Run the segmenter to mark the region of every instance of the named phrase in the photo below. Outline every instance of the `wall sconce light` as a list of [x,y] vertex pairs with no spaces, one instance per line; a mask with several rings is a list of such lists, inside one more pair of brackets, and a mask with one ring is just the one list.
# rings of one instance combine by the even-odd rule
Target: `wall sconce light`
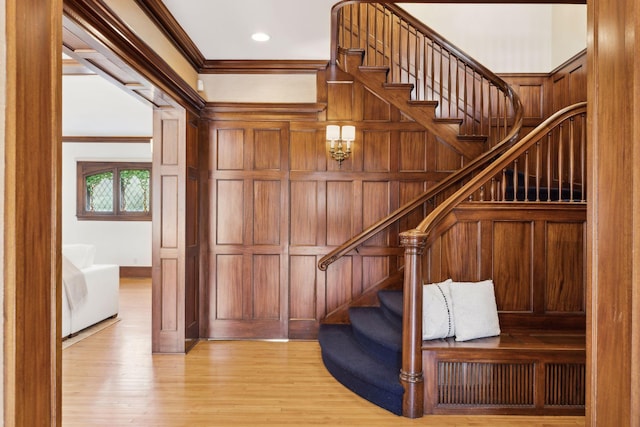
[[329,152],[332,158],[338,162],[341,168],[341,163],[349,157],[351,153],[351,144],[355,139],[355,126],[342,126],[342,128],[337,125],[328,125],[326,128],[326,138],[330,145]]

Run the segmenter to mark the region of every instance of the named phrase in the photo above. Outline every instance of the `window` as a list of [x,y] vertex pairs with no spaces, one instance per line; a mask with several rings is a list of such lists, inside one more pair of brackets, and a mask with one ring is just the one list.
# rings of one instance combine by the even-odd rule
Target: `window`
[[133,162],[77,162],[77,217],[81,220],[151,220],[151,163]]

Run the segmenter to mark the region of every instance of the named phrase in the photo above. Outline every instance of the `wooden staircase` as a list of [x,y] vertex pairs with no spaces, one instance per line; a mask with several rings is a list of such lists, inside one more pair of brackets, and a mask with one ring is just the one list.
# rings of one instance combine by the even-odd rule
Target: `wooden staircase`
[[437,137],[440,141],[453,147],[456,151],[467,159],[473,159],[479,156],[486,150],[487,135],[467,135],[461,134],[460,127],[464,121],[459,118],[438,118],[436,113],[439,103],[433,100],[416,100],[411,98],[415,88],[412,83],[397,83],[388,81],[390,68],[386,66],[371,66],[363,65],[365,51],[361,49],[342,50],[339,59],[339,66],[345,71],[357,79],[378,96],[401,110],[405,115],[423,126]]
[[[388,281],[331,313],[320,328],[319,339],[327,368],[342,382],[357,393],[392,412],[413,418],[429,413],[455,413],[460,406],[439,406],[441,381],[439,360],[463,370],[482,361],[490,371],[503,369],[503,364],[516,357],[543,378],[544,374],[551,382],[527,381],[523,385],[533,397],[525,404],[511,398],[498,381],[494,391],[489,383],[482,385],[483,405],[461,399],[464,413],[574,414],[584,412],[584,383],[572,373],[584,371],[584,347],[579,336],[584,336],[584,309],[573,312],[581,299],[579,278],[569,294],[558,293],[561,310],[540,305],[555,283],[558,274],[568,273],[577,258],[566,259],[568,264],[551,260],[533,262],[531,269],[547,276],[532,283],[517,281],[519,289],[512,289],[498,276],[497,292],[501,322],[514,334],[496,342],[454,346],[446,342],[424,347],[422,340],[422,283],[454,276],[454,280],[472,281],[486,278],[486,266],[514,260],[499,261],[501,239],[534,237],[535,247],[547,248],[550,240],[566,238],[520,228],[517,235],[507,226],[505,236],[496,234],[487,225],[526,221],[558,223],[575,233],[574,222],[584,226],[586,197],[575,188],[584,188],[584,164],[576,166],[575,155],[584,149],[586,107],[582,104],[563,111],[514,145],[522,122],[522,107],[513,91],[496,76],[406,14],[394,4],[357,3],[336,5],[333,15],[336,37],[333,62],[379,97],[431,132],[442,143],[451,146],[466,159],[465,166],[426,192],[347,241],[321,259],[318,266],[322,270],[426,201],[434,201],[434,210],[416,229],[401,234],[401,243],[405,248],[405,261],[398,273],[403,275],[402,322],[395,324],[402,336],[393,333],[394,327],[379,322],[388,310],[381,290],[399,287],[397,282]],[[416,37],[426,44],[422,53],[393,52],[393,40],[385,39],[395,26],[415,29]],[[372,341],[402,345],[394,360],[378,356]],[[434,75],[433,51],[446,52],[450,75]],[[547,397],[556,387],[570,387],[571,399],[564,403]],[[535,306],[512,314],[512,305],[522,306],[521,295],[535,295]],[[532,200],[528,194],[551,194],[551,187],[559,194],[572,194],[566,201],[562,197]],[[429,377],[425,377],[422,364],[423,351],[430,353]],[[564,341],[570,340],[570,358],[552,356],[565,348]],[[453,389],[465,397],[468,384],[464,378]],[[491,235],[493,249],[487,259],[484,240]],[[452,79],[451,63],[463,64]],[[367,377],[385,372],[386,382]],[[465,265],[478,265],[476,273],[471,275]],[[436,203],[440,194],[454,194],[440,203]],[[454,351],[439,352],[450,347],[459,347],[459,358]],[[580,169],[583,176],[576,181],[572,171]],[[492,396],[509,396],[499,402],[490,401]],[[453,259],[463,264],[461,269],[452,268]],[[541,329],[550,329],[551,335],[540,336]],[[398,385],[402,390],[402,404],[398,403]],[[579,242],[569,250],[584,250]],[[362,366],[351,369],[344,360]],[[425,66],[416,66],[420,54]],[[518,253],[505,245],[508,255]],[[388,28],[379,35],[373,34],[380,28]],[[548,364],[551,373],[541,374]],[[545,355],[543,359],[530,359],[535,355]],[[549,263],[554,273],[544,270]],[[564,314],[564,304],[572,309]],[[476,224],[469,229],[464,222]],[[426,99],[429,92],[436,99]]]

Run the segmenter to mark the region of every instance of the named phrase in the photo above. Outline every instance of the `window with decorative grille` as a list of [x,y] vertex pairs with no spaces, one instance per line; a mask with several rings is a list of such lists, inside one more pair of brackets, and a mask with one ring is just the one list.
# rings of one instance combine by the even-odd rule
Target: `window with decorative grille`
[[97,162],[79,161],[77,165],[77,219],[82,220],[151,220],[151,163],[143,162]]

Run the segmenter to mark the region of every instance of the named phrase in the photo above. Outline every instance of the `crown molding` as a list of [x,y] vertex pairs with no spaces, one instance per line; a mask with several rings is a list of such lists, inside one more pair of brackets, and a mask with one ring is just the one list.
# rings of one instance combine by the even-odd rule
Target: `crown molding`
[[155,22],[157,26],[191,64],[195,69],[199,71],[205,62],[204,56],[182,27],[161,0],[134,0],[148,16]]
[[65,0],[63,10],[65,27],[72,28],[75,35],[83,40],[99,53],[103,55],[126,73],[133,71],[173,97],[182,105],[196,112],[204,107],[205,101],[168,63],[141,39],[101,0]]
[[205,60],[202,69],[199,71],[203,74],[315,74],[316,72],[325,70],[328,65],[328,60]]

